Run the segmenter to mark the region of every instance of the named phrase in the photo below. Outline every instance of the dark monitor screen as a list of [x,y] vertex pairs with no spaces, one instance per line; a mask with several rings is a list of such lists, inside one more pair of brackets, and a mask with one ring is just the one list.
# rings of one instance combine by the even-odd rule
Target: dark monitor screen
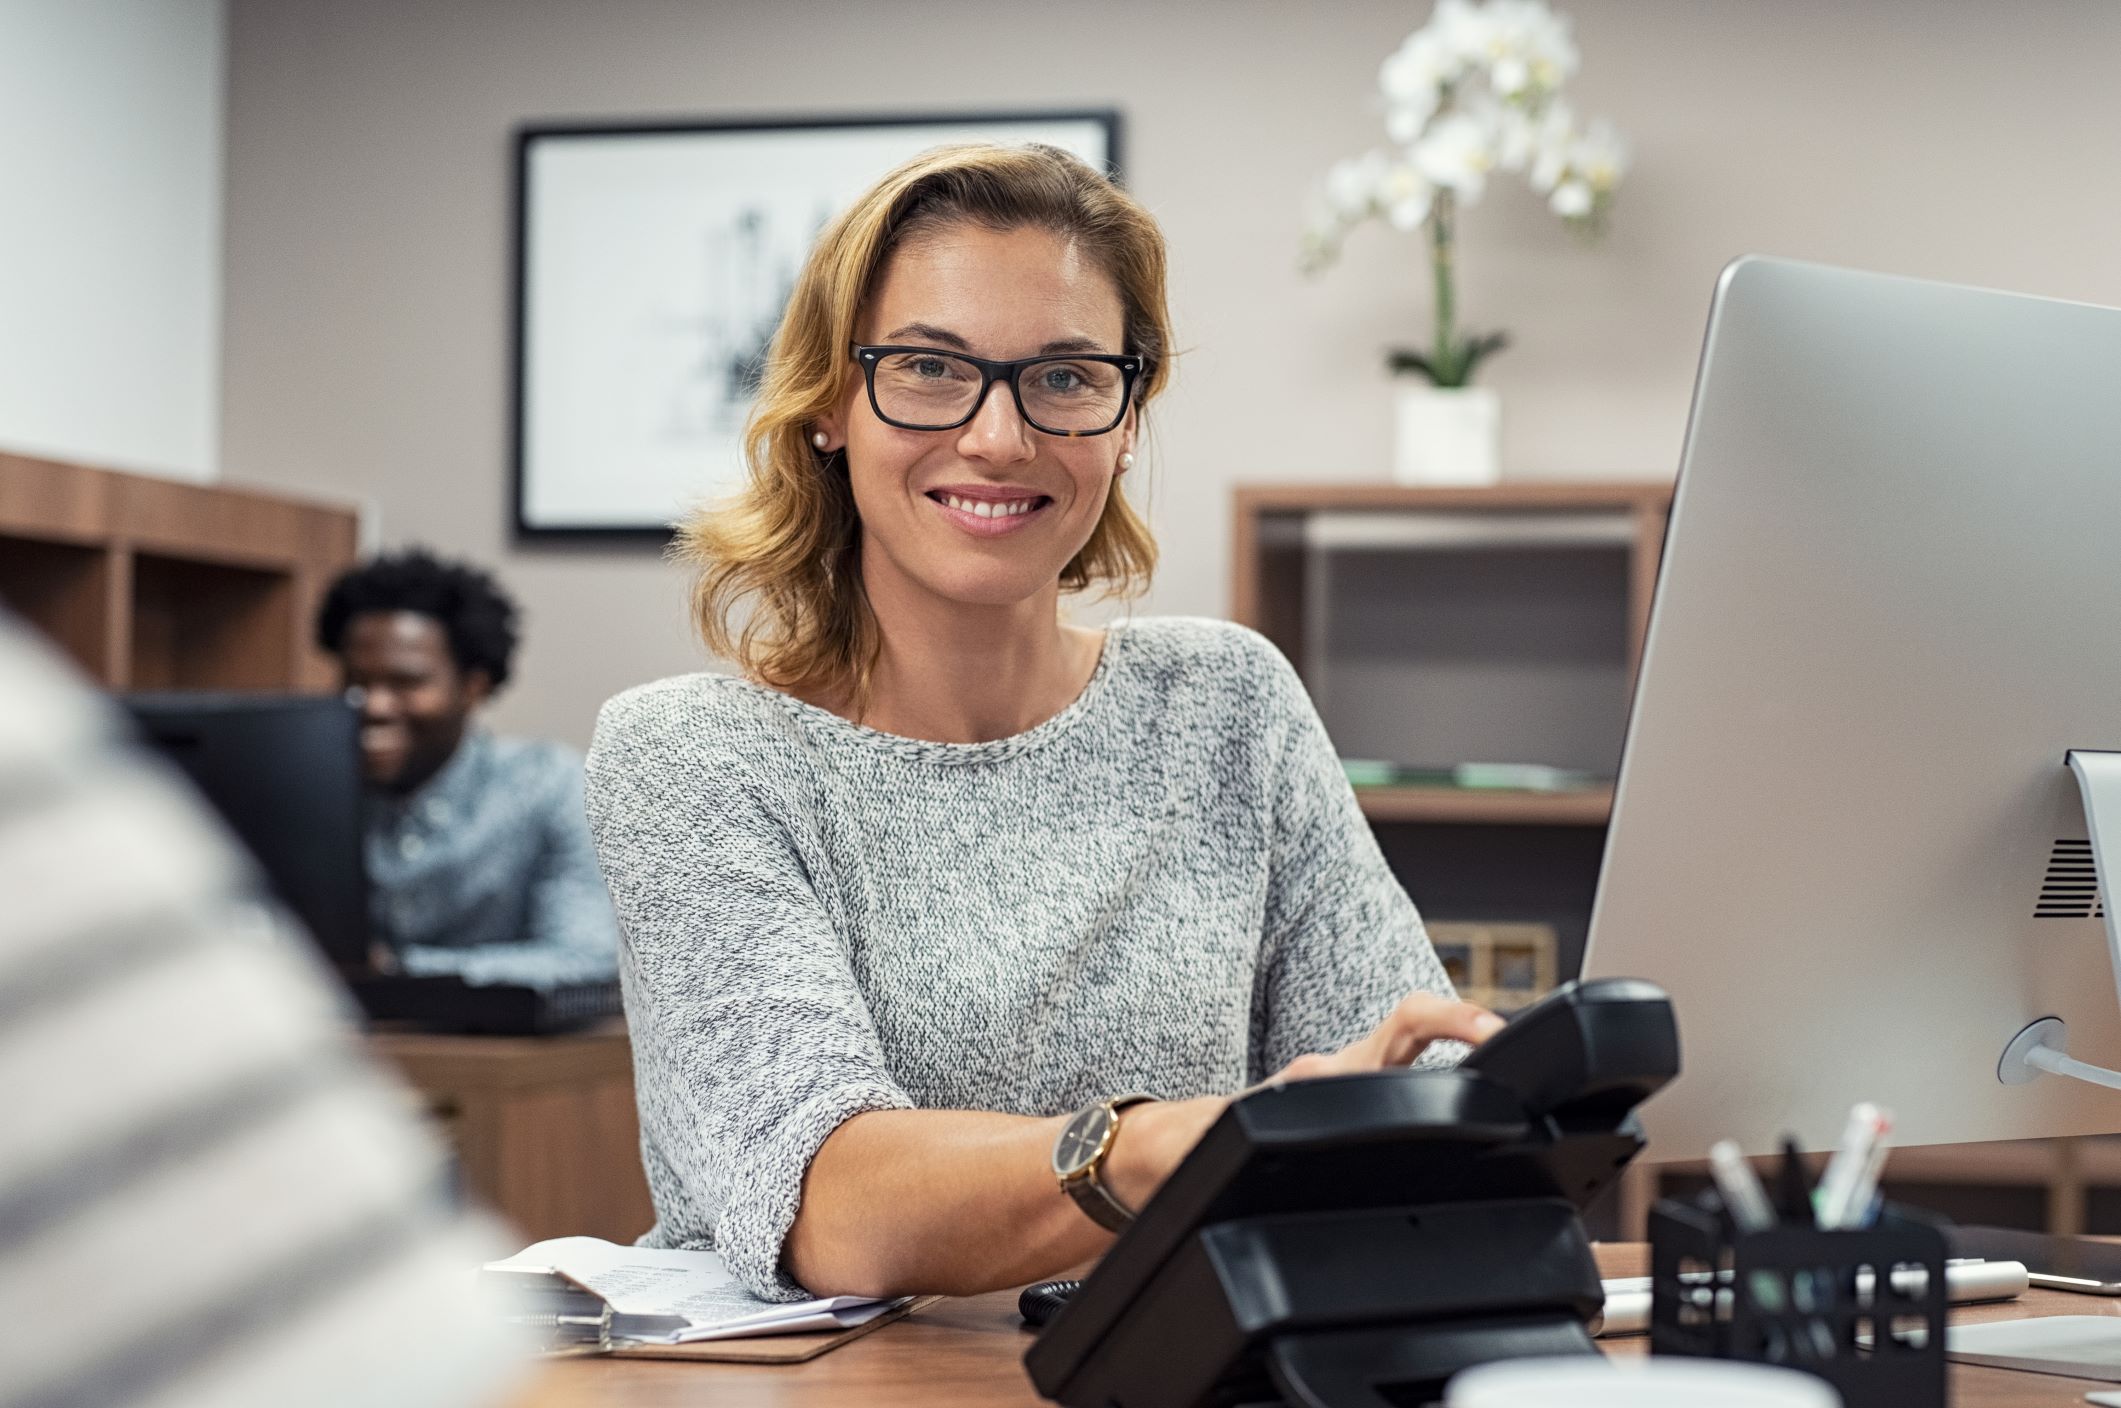
[[369,956],[368,897],[361,832],[362,790],[355,709],[339,697],[185,692],[128,694],[122,700],[150,744],[184,772],[252,855],[280,900],[302,921],[335,968],[365,971]]

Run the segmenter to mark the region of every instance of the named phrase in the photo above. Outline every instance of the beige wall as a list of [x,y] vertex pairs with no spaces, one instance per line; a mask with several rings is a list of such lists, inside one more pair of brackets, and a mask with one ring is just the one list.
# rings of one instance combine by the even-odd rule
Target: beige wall
[[[1168,230],[1184,359],[1149,461],[1150,505],[1168,555],[1148,610],[1217,614],[1226,610],[1227,487],[1242,480],[1380,478],[1388,452],[1386,344],[1419,336],[1427,312],[1416,243],[1378,228],[1358,234],[1343,265],[1315,283],[1292,266],[1304,197],[1331,159],[1375,141],[1374,70],[1427,5],[1079,1],[1067,6],[938,0],[796,0],[744,5],[648,0],[234,0],[230,21],[224,464],[229,475],[373,499],[386,543],[419,540],[498,564],[525,601],[531,632],[520,683],[499,707],[501,725],[583,741],[598,701],[626,684],[698,664],[682,615],[682,579],[646,549],[511,547],[507,527],[509,129],[522,120],[1115,104],[1125,112],[1128,178]],[[1501,186],[1465,222],[1463,306],[1473,326],[1508,328],[1517,341],[1482,377],[1505,395],[1505,471],[1513,477],[1660,477],[1674,467],[1709,289],[1728,257],[1755,250],[2121,305],[2121,125],[2112,108],[2121,8],[2107,0],[1847,4],[1846,0],[1567,0],[1585,57],[1575,99],[1619,124],[1637,154],[1608,242],[1582,248],[1520,187]]]

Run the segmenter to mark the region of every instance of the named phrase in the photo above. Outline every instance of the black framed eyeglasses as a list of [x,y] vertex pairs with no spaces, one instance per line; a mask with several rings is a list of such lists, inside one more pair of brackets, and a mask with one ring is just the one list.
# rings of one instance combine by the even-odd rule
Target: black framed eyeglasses
[[1139,356],[1089,353],[1043,355],[1011,361],[994,361],[947,350],[916,346],[853,344],[849,350],[864,372],[871,406],[878,419],[898,428],[926,431],[952,430],[972,420],[995,381],[1006,382],[1024,421],[1037,431],[1057,437],[1099,436],[1116,428],[1124,417],[1145,362]]

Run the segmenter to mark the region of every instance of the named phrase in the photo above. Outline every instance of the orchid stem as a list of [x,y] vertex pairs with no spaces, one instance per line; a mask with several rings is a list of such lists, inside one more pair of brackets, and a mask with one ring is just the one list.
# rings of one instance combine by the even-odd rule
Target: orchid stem
[[1462,383],[1455,352],[1455,307],[1453,262],[1454,214],[1452,193],[1440,190],[1436,195],[1429,219],[1435,298],[1435,336],[1431,362],[1436,385],[1448,387]]

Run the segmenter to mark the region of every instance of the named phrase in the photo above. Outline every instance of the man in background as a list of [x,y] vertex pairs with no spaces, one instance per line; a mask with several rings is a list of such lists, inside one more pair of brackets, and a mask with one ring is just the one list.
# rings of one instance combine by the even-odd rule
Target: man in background
[[470,982],[544,986],[613,978],[616,971],[616,923],[583,814],[581,758],[556,742],[496,738],[475,723],[478,712],[508,681],[518,637],[516,607],[488,574],[416,548],[376,558],[344,574],[329,590],[317,615],[317,643],[338,658],[345,683],[360,709],[360,748],[369,795],[364,841],[379,965],[416,975],[455,974]]

